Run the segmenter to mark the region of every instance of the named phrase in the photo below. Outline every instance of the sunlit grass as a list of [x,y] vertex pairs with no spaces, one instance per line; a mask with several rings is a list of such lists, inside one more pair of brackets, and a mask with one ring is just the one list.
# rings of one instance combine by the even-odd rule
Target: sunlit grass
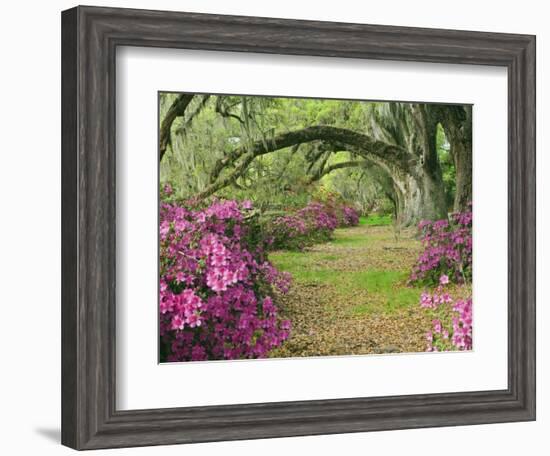
[[397,311],[401,309],[411,308],[419,305],[419,301],[420,289],[403,287],[390,288],[371,294],[368,303],[361,303],[351,308],[352,315],[361,315],[382,313],[387,314]]
[[350,279],[352,286],[374,292],[386,291],[390,289],[400,282],[405,282],[407,277],[407,272],[394,271],[366,270],[367,271],[362,271],[350,273]]
[[344,229],[336,230],[331,244],[337,246],[348,248],[361,248],[369,246],[372,246],[373,242],[388,240],[388,234],[384,232],[371,232],[367,234],[363,230],[359,231],[352,229]]
[[333,245],[345,247],[352,247],[356,246],[358,247],[363,245],[369,241],[363,236],[357,236],[342,234],[344,235],[336,235],[332,243]]
[[[295,282],[304,285],[324,285],[332,287],[336,293],[344,299],[359,299],[359,303],[350,309],[353,315],[361,315],[369,313],[391,313],[400,309],[417,306],[421,288],[407,286],[408,271],[386,270],[341,271],[330,268],[330,260],[338,259],[337,255],[309,251],[305,252],[275,252],[270,255],[271,260],[277,268],[291,273]],[[369,302],[360,302],[362,298]]]
[[392,215],[383,215],[373,214],[366,217],[361,216],[359,220],[359,226],[387,226],[392,224]]

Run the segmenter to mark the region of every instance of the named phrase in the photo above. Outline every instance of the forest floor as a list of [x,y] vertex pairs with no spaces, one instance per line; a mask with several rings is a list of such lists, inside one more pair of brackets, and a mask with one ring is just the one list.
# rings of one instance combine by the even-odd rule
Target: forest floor
[[292,323],[291,336],[282,346],[271,353],[272,357],[321,356],[424,351],[426,346],[425,333],[431,326],[431,315],[419,306],[419,297],[423,288],[407,286],[407,280],[413,265],[422,247],[420,242],[414,238],[415,230],[403,231],[397,237],[393,227],[384,219],[362,218],[359,226],[336,230],[332,241],[314,246],[302,252],[279,251],[270,253],[270,259],[279,269],[290,272],[294,278],[289,294],[278,296],[281,317],[290,319]]

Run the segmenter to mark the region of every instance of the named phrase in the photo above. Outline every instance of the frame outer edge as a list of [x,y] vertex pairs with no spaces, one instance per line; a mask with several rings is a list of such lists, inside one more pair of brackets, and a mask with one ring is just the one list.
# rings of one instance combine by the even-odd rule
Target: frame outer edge
[[61,345],[62,364],[61,369],[61,420],[61,443],[75,449],[79,446],[78,430],[82,427],[78,415],[80,391],[79,387],[78,324],[78,232],[78,65],[79,58],[78,47],[78,9],[74,8],[61,13],[61,48],[62,56],[61,71],[62,75],[61,86],[62,106],[61,121],[62,125],[61,176],[62,197],[61,206],[62,247],[61,258],[61,304],[62,308],[61,325],[62,330]]
[[526,412],[532,420],[536,420],[536,36],[532,36],[525,49],[523,62],[524,76],[524,83],[523,92],[524,104],[522,113],[524,132],[523,136],[525,160],[525,180],[524,185],[525,199],[524,203],[525,209],[524,215],[526,252],[528,252],[526,277],[524,278],[525,294],[525,312],[527,335],[523,345],[525,360],[524,372],[525,376],[525,384],[523,388]]
[[535,228],[536,212],[536,139],[535,135],[536,109],[536,80],[535,37],[531,36],[528,42],[514,57],[508,66],[509,130],[508,180],[509,184],[509,253],[516,261],[509,261],[509,387],[512,393],[517,399],[519,408],[527,420],[536,420],[536,232]]

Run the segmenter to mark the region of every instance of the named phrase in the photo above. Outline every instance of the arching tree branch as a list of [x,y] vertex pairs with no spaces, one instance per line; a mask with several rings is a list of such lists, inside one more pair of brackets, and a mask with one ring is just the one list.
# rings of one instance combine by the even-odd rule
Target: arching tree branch
[[374,139],[371,137],[352,130],[329,126],[311,126],[300,130],[284,133],[265,140],[257,141],[251,145],[239,147],[224,157],[217,161],[211,175],[211,183],[215,183],[223,169],[233,165],[242,156],[249,154],[255,157],[298,144],[319,140],[343,144],[361,150],[363,155],[372,155],[397,167],[408,170],[410,166],[411,155],[406,150],[399,146]]

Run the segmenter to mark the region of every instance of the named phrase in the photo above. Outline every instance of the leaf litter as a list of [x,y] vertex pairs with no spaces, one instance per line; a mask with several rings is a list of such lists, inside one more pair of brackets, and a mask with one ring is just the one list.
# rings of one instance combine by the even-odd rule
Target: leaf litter
[[359,226],[336,230],[333,241],[316,245],[301,253],[273,252],[271,258],[275,265],[292,273],[295,278],[288,294],[276,296],[281,316],[292,321],[291,336],[283,345],[270,353],[270,357],[288,357],[420,352],[426,350],[425,333],[431,326],[432,316],[418,305],[422,288],[407,285],[408,274],[422,247],[413,230],[403,231],[397,240],[391,226]]

